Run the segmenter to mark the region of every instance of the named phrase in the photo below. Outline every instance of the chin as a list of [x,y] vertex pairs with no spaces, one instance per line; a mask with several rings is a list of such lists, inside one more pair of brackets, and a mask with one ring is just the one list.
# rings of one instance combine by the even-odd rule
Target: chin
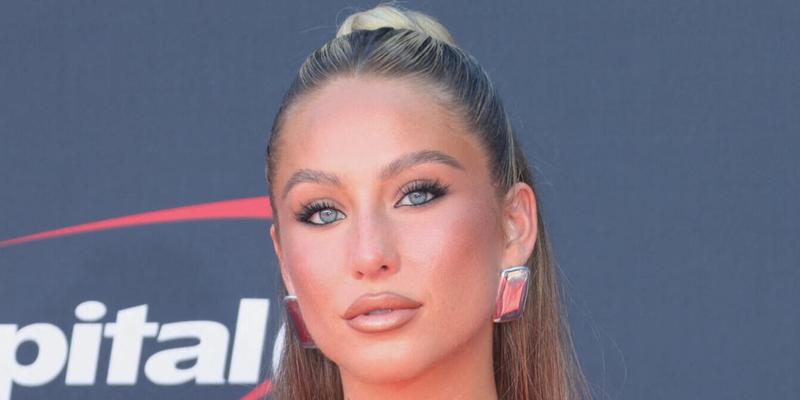
[[365,382],[374,383],[389,383],[405,381],[418,375],[424,368],[425,360],[422,356],[426,354],[421,345],[411,346],[407,343],[387,341],[382,343],[358,347],[357,350],[347,351],[343,356],[342,362],[336,362],[339,366],[348,370],[350,374]]

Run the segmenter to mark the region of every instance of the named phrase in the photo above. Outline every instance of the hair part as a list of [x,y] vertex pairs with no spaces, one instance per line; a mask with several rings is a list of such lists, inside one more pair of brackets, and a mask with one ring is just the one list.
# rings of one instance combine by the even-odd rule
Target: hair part
[[[533,178],[525,156],[520,147],[500,98],[490,78],[474,57],[458,47],[448,30],[429,15],[383,4],[374,8],[351,15],[341,24],[335,37],[308,56],[288,90],[275,117],[267,149],[265,172],[268,188],[273,184],[279,157],[282,125],[301,100],[316,93],[327,83],[339,77],[380,77],[392,79],[409,79],[422,84],[464,122],[470,133],[475,135],[488,156],[491,173],[498,195],[502,197],[516,182],[524,182],[534,188]],[[493,360],[498,398],[510,400],[571,400],[591,397],[575,354],[556,277],[557,273],[537,196],[537,238],[535,246],[526,264],[532,271],[527,304],[523,317],[513,322],[495,324],[493,335]],[[320,399],[343,400],[341,378],[337,366],[317,349],[303,349],[285,316],[286,335],[278,371],[274,371],[272,395],[275,400]],[[274,201],[270,195],[276,227],[277,217]],[[288,295],[285,285],[281,285],[281,295]]]

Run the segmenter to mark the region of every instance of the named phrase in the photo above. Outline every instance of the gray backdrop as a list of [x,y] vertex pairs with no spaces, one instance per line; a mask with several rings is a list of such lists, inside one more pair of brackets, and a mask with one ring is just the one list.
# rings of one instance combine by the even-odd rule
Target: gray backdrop
[[[534,167],[543,211],[563,276],[577,352],[597,399],[798,399],[800,317],[798,313],[798,145],[800,82],[800,7],[796,1],[566,1],[563,2],[413,1],[401,3],[439,18],[494,78]],[[263,149],[277,104],[304,56],[333,36],[336,24],[353,10],[375,4],[367,1],[257,1],[1,2],[0,13],[0,241],[96,221],[185,206],[264,196]],[[275,259],[268,234],[269,219],[255,217],[166,223],[82,233],[0,247],[0,399],[60,398],[103,399],[243,398],[270,374],[271,351],[278,330]],[[111,339],[90,336],[120,319],[119,311],[146,305],[147,321],[186,330],[188,321],[204,321],[210,332],[230,332],[223,381],[185,379],[177,383],[155,383],[144,367],[157,352],[200,343],[190,337],[160,341],[146,336],[132,382],[115,382],[110,371]],[[265,333],[251,328],[251,338],[263,338],[263,357],[238,380],[228,376],[238,308],[243,298],[261,306],[270,301]],[[69,381],[59,331],[66,341],[96,343],[96,376]],[[93,360],[92,345],[78,350],[69,342],[76,365]],[[192,357],[174,367],[191,371]],[[98,306],[99,301],[108,311],[99,319]],[[86,304],[80,321],[75,307]]]

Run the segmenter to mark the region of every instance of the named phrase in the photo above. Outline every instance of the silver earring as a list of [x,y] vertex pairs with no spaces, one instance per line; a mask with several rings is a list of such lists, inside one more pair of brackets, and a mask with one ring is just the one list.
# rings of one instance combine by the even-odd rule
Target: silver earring
[[288,295],[284,297],[284,303],[286,307],[288,317],[292,324],[296,337],[304,348],[317,348],[305,324],[300,311],[296,295]]
[[498,288],[493,319],[494,323],[502,323],[512,321],[522,317],[527,298],[528,286],[530,271],[528,267],[524,265],[507,267],[502,270]]

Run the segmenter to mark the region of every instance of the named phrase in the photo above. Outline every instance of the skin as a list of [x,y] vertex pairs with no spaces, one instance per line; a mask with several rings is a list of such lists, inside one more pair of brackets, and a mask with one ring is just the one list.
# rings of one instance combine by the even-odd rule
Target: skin
[[[287,292],[297,295],[305,323],[320,350],[339,367],[346,399],[497,399],[492,366],[492,317],[501,269],[526,263],[536,240],[536,213],[534,193],[528,184],[518,183],[499,197],[492,184],[487,155],[475,136],[420,84],[396,79],[342,76],[331,81],[292,108],[283,128],[273,189],[277,222],[269,229]],[[362,294],[389,290],[423,303],[412,321],[393,331],[367,334],[353,330],[340,315]],[[433,160],[408,166],[386,180],[378,173],[390,162],[417,151],[440,151],[456,160],[461,168]],[[304,204],[323,199],[336,208],[327,212],[338,219],[327,225],[309,225],[294,218]],[[297,183],[283,196],[290,177],[300,169],[318,170],[338,176],[339,186],[326,181]],[[428,192],[403,194],[402,190],[415,180],[438,180],[448,191],[439,198]],[[411,198],[431,200],[413,207]],[[321,212],[316,212],[311,221],[321,223]]]

